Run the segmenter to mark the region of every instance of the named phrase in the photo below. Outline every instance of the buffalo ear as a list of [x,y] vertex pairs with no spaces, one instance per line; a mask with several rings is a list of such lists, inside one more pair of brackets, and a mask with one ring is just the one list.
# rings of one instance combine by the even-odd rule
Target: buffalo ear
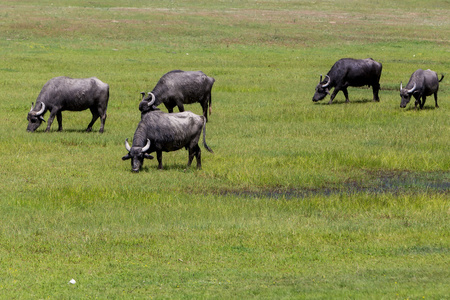
[[153,159],[154,157],[146,153],[144,154],[144,158],[149,159]]
[[131,159],[131,157],[129,153],[121,158],[123,159],[121,160],[126,160]]

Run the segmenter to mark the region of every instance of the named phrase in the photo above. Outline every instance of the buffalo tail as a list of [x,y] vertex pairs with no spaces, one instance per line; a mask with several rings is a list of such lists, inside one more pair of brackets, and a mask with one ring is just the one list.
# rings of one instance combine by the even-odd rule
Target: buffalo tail
[[206,143],[206,119],[204,120],[203,131],[203,144],[204,148],[208,150],[209,152],[214,153],[214,152]]

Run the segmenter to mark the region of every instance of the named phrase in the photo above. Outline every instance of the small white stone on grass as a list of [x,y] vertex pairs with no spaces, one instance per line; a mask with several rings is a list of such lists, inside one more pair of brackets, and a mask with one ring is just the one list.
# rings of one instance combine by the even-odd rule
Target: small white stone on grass
[[71,284],[76,284],[76,283],[75,279],[72,279],[68,282]]

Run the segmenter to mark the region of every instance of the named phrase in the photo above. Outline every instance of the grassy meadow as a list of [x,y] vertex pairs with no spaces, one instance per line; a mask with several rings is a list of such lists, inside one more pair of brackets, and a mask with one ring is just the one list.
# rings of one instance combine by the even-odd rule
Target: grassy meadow
[[[217,298],[222,299],[445,299],[450,289],[450,154],[450,2],[445,0],[420,1],[352,0],[324,1],[217,1],[60,1],[3,1],[0,5],[0,160],[0,299],[141,299]],[[125,138],[131,140],[140,118],[140,91],[151,91],[160,77],[172,69],[201,70],[216,79],[212,92],[212,114],[207,125],[206,139],[215,154],[202,150],[202,170],[186,169],[188,154],[183,150],[163,154],[164,170],[158,172],[156,160],[146,160],[140,174],[132,173],[129,161],[123,161]],[[75,77],[97,77],[111,86],[105,132],[99,135],[100,120],[94,126],[94,132],[84,132],[91,119],[91,112],[63,112],[63,132],[58,132],[56,119],[49,134],[45,132],[46,122],[34,133],[26,132],[28,112],[46,81],[60,75]],[[337,60],[344,57],[372,58],[382,63],[380,102],[373,102],[371,88],[349,88],[349,105],[340,92],[332,105],[327,105],[329,97],[318,103],[312,103],[315,86]],[[414,100],[404,109],[400,108],[399,88],[417,68],[431,69],[446,76],[439,87],[439,108],[435,109],[433,97],[428,97],[424,110],[414,110]],[[195,103],[184,108],[201,115],[201,106]]]

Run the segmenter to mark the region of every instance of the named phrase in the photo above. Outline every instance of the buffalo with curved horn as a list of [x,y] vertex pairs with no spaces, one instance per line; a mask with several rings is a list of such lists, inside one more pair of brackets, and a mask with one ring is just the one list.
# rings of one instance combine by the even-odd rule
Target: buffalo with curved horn
[[330,94],[330,89],[334,88],[330,98],[329,104],[331,104],[333,100],[339,91],[343,92],[348,103],[349,101],[347,88],[350,86],[357,87],[367,85],[372,86],[373,90],[373,101],[379,101],[378,93],[380,89],[379,81],[381,76],[382,67],[381,63],[377,62],[370,58],[366,59],[359,59],[345,58],[337,61],[330,70],[322,82],[322,74],[320,77],[319,83],[316,87],[315,93],[312,100],[315,102],[320,101]]
[[122,159],[125,160],[131,159],[132,172],[138,172],[142,166],[144,159],[151,159],[154,157],[148,154],[153,152],[157,152],[158,169],[162,169],[162,152],[169,152],[178,150],[185,147],[189,152],[189,157],[187,166],[189,167],[195,157],[197,161],[197,167],[201,170],[201,150],[198,143],[203,129],[203,146],[210,152],[214,152],[206,145],[206,118],[187,111],[179,113],[166,113],[159,110],[143,113],[134,135],[132,146],[130,146],[127,138],[125,141],[125,147],[128,152]]
[[141,92],[142,98],[142,100],[139,105],[139,110],[143,113],[150,111],[160,110],[154,104],[156,100],[156,99],[155,95],[151,92],[148,92],[147,97],[145,92]]
[[439,108],[437,100],[437,93],[439,89],[439,84],[443,79],[445,75],[441,75],[441,79],[439,81],[437,73],[429,69],[427,70],[418,69],[412,74],[408,83],[404,89],[401,81],[400,88],[400,92],[401,100],[400,107],[405,108],[410,101],[412,95],[416,99],[415,104],[415,109],[417,109],[417,105],[419,104],[420,109],[423,109],[427,96],[434,95],[435,101],[435,107]]
[[211,115],[211,90],[215,81],[216,80],[200,71],[190,71],[174,70],[167,73],[161,77],[156,85],[150,93],[149,92],[146,98],[143,93],[143,98],[139,106],[142,113],[145,113],[152,110],[163,102],[169,113],[172,113],[175,106],[177,106],[180,112],[184,112],[184,104],[200,103],[203,110],[203,116],[208,120],[208,107]]
[[34,132],[41,124],[44,120],[43,116],[47,110],[50,111],[46,130],[48,132],[56,115],[58,123],[58,131],[62,131],[62,116],[61,112],[66,110],[71,111],[80,111],[90,109],[92,115],[92,119],[87,128],[87,131],[92,131],[92,126],[98,118],[101,118],[101,126],[99,132],[103,133],[106,117],[106,113],[109,96],[109,85],[94,77],[79,79],[74,79],[67,77],[56,77],[49,80],[43,87],[37,98],[35,107],[32,106],[27,117],[28,122],[27,131]]

